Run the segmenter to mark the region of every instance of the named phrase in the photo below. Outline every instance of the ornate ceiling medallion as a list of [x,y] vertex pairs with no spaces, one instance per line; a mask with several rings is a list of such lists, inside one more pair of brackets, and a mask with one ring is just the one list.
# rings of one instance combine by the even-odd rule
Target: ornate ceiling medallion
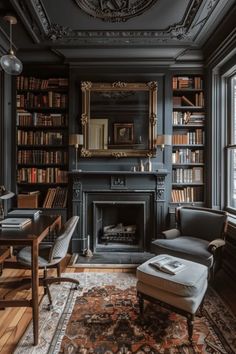
[[124,22],[131,18],[135,17],[140,15],[147,10],[152,6],[158,2],[155,0],[74,0],[80,8],[89,15],[97,19],[100,19],[104,21],[113,22]]

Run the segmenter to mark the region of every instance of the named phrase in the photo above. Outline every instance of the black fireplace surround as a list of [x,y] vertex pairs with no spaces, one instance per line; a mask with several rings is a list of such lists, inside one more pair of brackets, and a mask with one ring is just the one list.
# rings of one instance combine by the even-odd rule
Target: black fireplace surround
[[163,228],[165,221],[165,179],[167,172],[164,170],[153,172],[105,171],[78,171],[70,172],[69,177],[70,194],[72,197],[71,214],[80,216],[77,232],[74,235],[72,241],[72,252],[82,254],[85,249],[89,247],[93,253],[106,252],[146,252],[150,251],[151,242]]

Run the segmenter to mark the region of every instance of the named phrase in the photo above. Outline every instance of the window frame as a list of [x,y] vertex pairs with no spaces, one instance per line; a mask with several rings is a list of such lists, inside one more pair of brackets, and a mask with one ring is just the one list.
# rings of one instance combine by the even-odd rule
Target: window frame
[[[233,176],[233,171],[230,167],[230,159],[231,151],[234,150],[236,151],[236,116],[233,117],[234,104],[236,107],[236,94],[234,94],[234,90],[233,85],[234,85],[233,80],[234,78],[236,81],[236,67],[226,78],[226,84],[224,94],[224,98],[226,103],[225,110],[225,115],[224,126],[226,133],[226,139],[224,149],[225,147],[225,179],[226,183],[225,190],[225,209],[232,214],[236,214],[236,207],[234,208],[231,204],[230,196],[233,190],[232,188],[233,182],[232,180]],[[233,133],[235,128],[235,133]]]

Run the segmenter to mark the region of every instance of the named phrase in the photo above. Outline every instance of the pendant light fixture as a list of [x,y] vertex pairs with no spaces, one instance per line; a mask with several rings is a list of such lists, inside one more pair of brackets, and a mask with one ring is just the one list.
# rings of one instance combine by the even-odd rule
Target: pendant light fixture
[[20,60],[16,57],[12,48],[12,25],[14,25],[17,23],[17,19],[13,16],[10,15],[4,16],[4,20],[10,23],[10,44],[9,53],[1,57],[0,62],[1,66],[5,72],[11,75],[18,75],[22,72],[23,66]]

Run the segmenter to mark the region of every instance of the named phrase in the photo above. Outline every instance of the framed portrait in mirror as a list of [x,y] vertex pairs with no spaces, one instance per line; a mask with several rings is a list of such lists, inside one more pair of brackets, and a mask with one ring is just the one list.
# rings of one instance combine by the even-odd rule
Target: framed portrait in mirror
[[117,144],[133,144],[134,140],[134,127],[133,123],[114,123],[114,143]]

